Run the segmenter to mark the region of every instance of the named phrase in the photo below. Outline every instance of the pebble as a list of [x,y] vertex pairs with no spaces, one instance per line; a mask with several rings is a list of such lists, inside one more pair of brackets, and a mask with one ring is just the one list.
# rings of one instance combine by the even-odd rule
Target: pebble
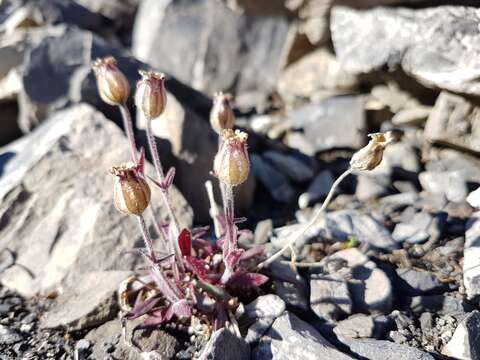
[[0,325],[0,344],[6,345],[10,345],[14,344],[23,340],[24,338],[21,334],[14,330],[6,326]]
[[310,302],[312,310],[319,318],[327,320],[337,320],[342,316],[352,314],[352,300],[351,300],[347,282],[340,276],[334,275],[312,274],[310,280]]
[[463,276],[464,284],[468,298],[473,298],[478,295],[480,295],[480,212],[476,212],[467,223],[466,227],[464,251]]
[[450,340],[442,350],[442,354],[458,359],[473,360],[480,360],[480,312],[476,310],[467,315],[467,316],[457,327]]
[[396,283],[396,288],[400,293],[409,296],[428,295],[445,292],[446,288],[445,285],[440,282],[434,274],[427,271],[419,271],[414,269],[404,268],[402,269],[397,269],[396,272],[401,280]]

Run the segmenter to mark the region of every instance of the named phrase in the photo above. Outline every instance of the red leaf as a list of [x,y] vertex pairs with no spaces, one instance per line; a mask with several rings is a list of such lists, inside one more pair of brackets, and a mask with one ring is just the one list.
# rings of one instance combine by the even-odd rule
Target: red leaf
[[235,249],[231,251],[230,251],[226,257],[225,259],[229,267],[233,269],[234,267],[239,261],[244,251],[243,249]]
[[188,257],[187,260],[191,267],[194,273],[202,280],[207,280],[208,276],[207,270],[206,267],[206,262],[201,259],[196,258],[192,257]]
[[166,175],[164,180],[164,184],[165,188],[169,188],[172,184],[175,176],[176,171],[174,167],[171,167],[168,171]]
[[190,232],[186,229],[183,229],[180,234],[178,238],[178,242],[181,253],[184,256],[191,256],[191,236]]
[[160,298],[156,297],[151,297],[145,301],[136,305],[133,309],[126,313],[124,317],[129,320],[131,320],[139,317],[147,313],[151,310],[157,305],[160,300]]
[[237,272],[232,275],[228,282],[228,285],[239,288],[246,289],[252,288],[260,286],[264,284],[268,281],[268,277],[264,275],[257,273],[249,273]]
[[145,319],[144,324],[150,326],[162,324],[164,322],[170,320],[173,315],[173,313],[167,308],[168,309],[163,309],[153,312]]

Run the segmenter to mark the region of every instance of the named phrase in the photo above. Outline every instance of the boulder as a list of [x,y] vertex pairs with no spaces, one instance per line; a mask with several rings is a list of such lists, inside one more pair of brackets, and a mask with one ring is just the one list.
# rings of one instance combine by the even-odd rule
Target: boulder
[[469,220],[466,226],[464,252],[463,275],[464,284],[468,298],[473,298],[480,295],[480,213],[476,212]]
[[480,312],[476,310],[466,316],[466,318],[459,324],[450,340],[442,350],[442,354],[458,359],[469,360],[480,360],[480,349],[478,345],[480,342]]
[[479,108],[463,97],[446,92],[442,92],[438,97],[425,125],[425,130],[424,135],[426,140],[442,145],[446,145],[466,151],[472,152],[478,155],[480,154],[480,130],[476,124],[480,121]]
[[307,323],[301,320],[293,314],[286,311],[282,316],[276,319],[271,328],[262,338],[258,346],[253,350],[252,359],[257,360],[269,359],[274,360],[318,360],[331,358],[341,360],[352,359],[351,357],[339,351],[326,340],[317,330]]
[[480,70],[479,50],[477,45],[480,39],[477,29],[480,17],[476,8],[455,6],[441,6],[422,9],[393,8],[379,7],[363,11],[336,5],[331,12],[331,28],[333,45],[338,58],[346,70],[356,74],[369,73],[376,70],[401,68],[405,72],[425,84],[455,92],[476,95],[480,95],[480,84],[478,77]]
[[162,69],[195,88],[212,94],[216,91],[235,90],[236,93],[254,90],[268,93],[273,90],[279,75],[282,54],[288,31],[288,22],[284,16],[264,17],[242,15],[233,11],[221,2],[213,0],[164,1],[146,0],[141,3],[135,22],[133,37],[133,54],[139,59]]
[[[61,281],[76,274],[104,270],[129,270],[142,262],[139,255],[120,255],[123,251],[142,246],[143,242],[135,217],[123,215],[115,209],[112,199],[113,178],[107,173],[110,167],[129,160],[128,143],[118,128],[101,114],[86,104],[81,104],[54,115],[32,133],[0,150],[0,250],[8,249],[16,255],[14,265],[5,270],[0,276],[1,284],[16,290],[26,296],[47,292],[58,285]],[[180,193],[172,187],[171,196],[174,210],[182,226],[189,226],[192,221],[192,211]],[[167,217],[167,212],[162,204],[159,192],[152,189],[152,203],[159,219]],[[153,175],[153,168],[149,165],[146,172]]]
[[351,91],[356,86],[357,80],[355,76],[348,73],[344,70],[336,59],[333,54],[324,49],[319,49],[303,57],[296,62],[287,67],[282,73],[279,80],[278,87],[279,92],[285,100],[291,101],[305,98],[315,100],[329,94],[333,94]]

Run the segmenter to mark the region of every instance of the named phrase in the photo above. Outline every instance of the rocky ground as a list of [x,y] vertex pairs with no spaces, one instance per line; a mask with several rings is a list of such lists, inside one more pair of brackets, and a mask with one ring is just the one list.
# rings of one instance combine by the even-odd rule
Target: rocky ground
[[[0,359],[298,359],[480,359],[480,55],[480,7],[476,1],[376,0],[271,0],[263,2],[252,0],[6,0],[0,1],[0,304]],[[205,181],[213,179],[210,173],[218,144],[208,120],[213,92],[221,90],[233,93],[238,126],[249,133],[251,178],[237,189],[237,213],[249,219],[242,226],[253,231],[238,241],[246,249],[262,244],[267,255],[281,248],[311,218],[337,177],[347,169],[351,155],[367,143],[367,133],[391,130],[397,140],[386,148],[381,165],[374,170],[352,173],[340,186],[327,212],[295,245],[297,266],[292,269],[289,254],[262,271],[271,281],[241,298],[236,316],[242,338],[224,329],[210,335],[192,331],[188,323],[173,322],[160,327],[144,328],[141,321],[130,321],[122,333],[119,291],[131,274],[141,272],[143,263],[139,255],[122,253],[143,243],[134,220],[115,211],[108,168],[128,158],[128,146],[117,109],[101,102],[90,66],[95,58],[113,54],[133,87],[140,69],[153,69],[167,73],[168,106],[163,118],[152,123],[165,167],[176,166],[175,188],[171,194],[174,210],[182,226],[211,224]],[[139,113],[135,118],[137,143],[145,145],[145,121]],[[154,207],[156,216],[167,217],[166,208]],[[154,204],[160,204],[159,194],[153,193]],[[153,174],[152,166],[147,164],[146,172]]]

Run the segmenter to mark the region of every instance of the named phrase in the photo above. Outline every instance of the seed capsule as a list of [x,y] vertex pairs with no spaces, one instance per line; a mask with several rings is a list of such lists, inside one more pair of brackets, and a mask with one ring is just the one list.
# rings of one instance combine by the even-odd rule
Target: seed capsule
[[110,171],[115,177],[114,190],[114,203],[118,211],[127,214],[141,215],[149,205],[151,194],[150,189],[146,181],[137,174],[136,167],[132,164],[127,164],[116,167],[112,167]]
[[146,118],[150,120],[156,118],[162,114],[165,109],[167,100],[165,85],[165,76],[161,73],[141,71],[142,79],[137,84],[135,99],[136,105],[143,113]]
[[117,67],[117,62],[114,57],[109,56],[95,61],[93,65],[93,69],[96,77],[99,94],[103,101],[111,105],[121,105],[125,103],[129,94],[129,84],[125,76]]
[[220,92],[215,94],[213,105],[210,115],[210,122],[213,129],[220,135],[224,129],[232,129],[235,123],[235,119],[233,111],[231,105],[231,95]]
[[368,134],[371,139],[367,145],[355,153],[352,157],[350,163],[351,168],[358,170],[372,170],[378,166],[381,162],[383,157],[383,153],[386,146],[393,140],[391,132],[384,133],[380,133]]
[[222,141],[218,152],[214,160],[214,173],[221,181],[230,186],[236,186],[244,182],[248,177],[250,164],[246,147],[247,134],[238,130],[227,129],[222,131],[221,138]]

